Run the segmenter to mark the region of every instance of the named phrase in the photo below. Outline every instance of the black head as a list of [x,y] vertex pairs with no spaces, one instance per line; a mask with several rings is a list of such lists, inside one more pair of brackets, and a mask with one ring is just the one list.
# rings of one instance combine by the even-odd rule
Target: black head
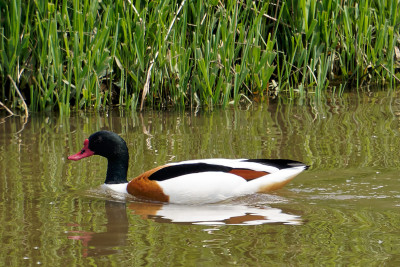
[[90,136],[89,138],[84,141],[84,146],[81,151],[74,155],[69,156],[68,159],[73,160],[77,160],[94,155],[102,156],[108,159],[108,164],[107,175],[105,183],[123,183],[127,181],[126,178],[128,166],[129,158],[129,154],[127,146],[124,140],[120,136],[115,133],[108,131],[98,131]]
[[95,155],[99,155],[107,158],[108,159],[114,159],[118,158],[122,156],[128,155],[128,149],[126,143],[120,136],[115,133],[108,131],[99,131],[89,136],[88,148],[93,151]]

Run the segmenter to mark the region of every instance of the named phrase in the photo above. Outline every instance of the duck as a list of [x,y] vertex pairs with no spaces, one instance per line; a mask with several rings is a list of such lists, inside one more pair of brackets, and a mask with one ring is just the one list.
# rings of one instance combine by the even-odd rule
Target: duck
[[94,133],[84,140],[83,147],[79,152],[68,157],[69,160],[77,161],[95,155],[105,157],[108,161],[106,178],[103,186],[118,193],[127,194],[143,200],[179,204],[204,204],[221,202],[228,199],[256,193],[267,193],[281,188],[310,166],[298,161],[282,159],[230,159],[220,158],[189,160],[164,164],[147,171],[128,182],[127,175],[129,164],[129,155],[128,148],[124,139],[114,132],[102,130]]

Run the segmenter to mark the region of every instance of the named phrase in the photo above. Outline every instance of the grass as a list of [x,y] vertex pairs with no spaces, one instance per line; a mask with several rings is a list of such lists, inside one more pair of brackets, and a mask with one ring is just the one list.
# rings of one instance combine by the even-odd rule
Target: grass
[[147,107],[226,106],[231,103],[237,104],[241,101],[261,101],[273,95],[286,94],[293,98],[312,94],[319,96],[331,88],[340,95],[346,87],[359,88],[370,83],[389,84],[392,88],[400,76],[400,16],[398,0],[331,1],[304,0],[286,1],[155,1],[105,0],[101,1],[55,0],[30,1],[12,0],[0,2],[0,103],[9,106],[12,110],[25,109],[25,101],[30,111],[58,110],[63,113],[86,108],[100,109],[116,105],[129,110]]

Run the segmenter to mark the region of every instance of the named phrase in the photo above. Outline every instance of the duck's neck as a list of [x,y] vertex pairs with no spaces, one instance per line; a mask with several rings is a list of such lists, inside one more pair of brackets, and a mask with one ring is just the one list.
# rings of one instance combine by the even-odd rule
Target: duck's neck
[[108,159],[108,165],[106,178],[105,183],[108,184],[114,184],[127,183],[127,174],[129,157],[126,159],[120,159],[114,160]]

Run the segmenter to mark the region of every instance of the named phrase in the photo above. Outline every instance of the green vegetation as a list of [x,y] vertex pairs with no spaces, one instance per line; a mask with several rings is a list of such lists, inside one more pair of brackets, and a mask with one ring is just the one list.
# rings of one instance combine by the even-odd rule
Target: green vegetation
[[94,108],[99,109],[111,105],[118,105],[126,109],[138,109],[142,104],[157,108],[168,106],[213,106],[252,100],[262,100],[269,96],[284,93],[293,98],[297,95],[304,97],[312,92],[318,96],[331,87],[341,94],[347,85],[360,86],[373,83],[389,83],[391,87],[395,81],[399,81],[400,57],[400,9],[398,0],[324,1],[309,0],[271,1],[151,1],[111,0],[94,1],[84,0],[47,0],[35,1],[11,0],[0,3],[0,101],[13,109],[26,109],[25,101],[31,111],[57,109],[66,114],[72,109]]

